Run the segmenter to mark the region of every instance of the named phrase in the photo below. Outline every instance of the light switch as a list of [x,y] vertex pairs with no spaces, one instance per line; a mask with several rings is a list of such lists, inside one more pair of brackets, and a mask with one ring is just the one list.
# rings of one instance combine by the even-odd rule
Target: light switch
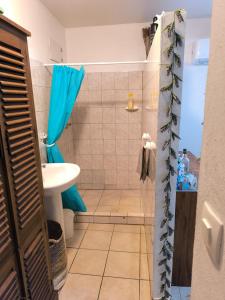
[[202,215],[202,229],[204,242],[213,261],[216,265],[219,265],[220,263],[222,252],[222,246],[224,230],[224,226],[222,222],[207,202],[204,202],[203,210]]

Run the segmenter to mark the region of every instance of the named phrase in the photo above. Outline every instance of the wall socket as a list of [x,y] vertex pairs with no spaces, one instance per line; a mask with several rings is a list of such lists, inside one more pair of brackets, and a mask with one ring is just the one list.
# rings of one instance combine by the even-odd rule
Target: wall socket
[[221,261],[223,244],[224,240],[224,225],[220,219],[207,202],[204,202],[202,214],[202,226],[203,238],[207,249],[211,258],[216,265],[219,266]]

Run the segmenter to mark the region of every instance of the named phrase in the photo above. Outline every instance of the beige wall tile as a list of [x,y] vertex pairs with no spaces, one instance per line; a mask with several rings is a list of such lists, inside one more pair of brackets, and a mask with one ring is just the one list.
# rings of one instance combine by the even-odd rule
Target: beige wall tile
[[121,139],[125,140],[128,139],[128,124],[124,124],[126,123],[122,124],[116,124],[116,139]]
[[103,123],[108,123],[106,124],[113,123],[114,125],[115,121],[115,107],[103,107]]
[[128,142],[127,138],[126,140],[119,139],[121,140],[116,140],[116,154],[119,155],[124,155],[126,154],[127,156],[128,152]]
[[137,71],[139,72],[134,71],[136,72],[130,72],[128,73],[129,77],[129,89],[133,90],[142,89],[142,72]]
[[91,154],[90,140],[86,140],[86,139],[84,140],[79,140],[78,147],[79,154]]
[[130,112],[128,112],[128,119],[129,123],[133,124],[136,123],[140,123],[141,125],[142,119],[142,109],[140,106],[138,111]]
[[115,97],[116,103],[117,105],[121,105],[126,106],[128,101],[128,90],[115,90]]
[[92,170],[82,170],[81,168],[80,177],[80,183],[92,183],[93,181],[93,174]]
[[104,170],[100,169],[102,170],[93,170],[93,184],[104,184]]
[[117,181],[116,178],[117,175],[116,170],[105,170],[105,184],[109,185],[114,184],[116,184]]
[[129,123],[129,125],[128,129],[129,133],[128,135],[129,139],[141,139],[142,134],[141,125],[140,123]]
[[100,107],[90,107],[88,111],[88,119],[90,123],[94,124],[99,123],[101,124],[102,122],[102,108]]
[[115,154],[115,140],[111,140],[113,139],[109,140],[104,140],[104,154]]
[[115,87],[115,73],[111,72],[103,72],[102,75],[102,90],[113,90]]
[[115,139],[115,135],[116,131],[115,124],[103,124],[103,139],[105,139],[110,140]]
[[100,90],[101,88],[101,73],[94,72],[96,73],[89,73],[87,74],[88,88],[90,90]]
[[[92,155],[92,169],[95,170],[103,170],[103,155]],[[95,174],[92,175],[95,176]]]
[[90,124],[90,139],[96,139],[98,140],[103,139],[102,126],[102,124]]
[[99,90],[92,90],[90,91],[89,92],[89,101],[88,101],[90,105],[98,105],[98,106],[102,104],[102,102],[101,91]]
[[115,170],[116,168],[116,156],[114,155],[104,155],[104,169],[107,170]]
[[103,90],[102,93],[102,104],[103,106],[108,105],[112,106],[115,105],[115,91],[113,90]]
[[117,155],[117,170],[128,170],[128,156],[126,155]]
[[117,170],[117,184],[118,188],[122,188],[128,186],[128,170]]
[[88,170],[92,169],[92,156],[90,155],[81,155],[80,154],[79,159],[77,162],[78,165],[80,166],[81,170]]
[[137,139],[138,140],[130,140],[128,141],[129,147],[128,145],[129,149],[127,150],[129,150],[129,154],[132,155],[138,155],[141,148],[141,141]]
[[118,90],[128,90],[128,72],[119,72],[115,74],[115,89]]
[[128,113],[126,109],[125,108],[125,107],[116,106],[116,123],[123,124],[123,123],[127,123],[128,121]]
[[103,154],[103,140],[101,139],[94,139],[96,140],[91,140],[90,145],[91,143],[91,153],[94,155],[99,154]]

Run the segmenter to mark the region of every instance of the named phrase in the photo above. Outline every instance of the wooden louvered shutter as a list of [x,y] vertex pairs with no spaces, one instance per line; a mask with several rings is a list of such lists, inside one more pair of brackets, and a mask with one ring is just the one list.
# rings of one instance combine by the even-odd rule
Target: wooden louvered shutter
[[18,244],[20,261],[23,275],[27,299],[51,299],[53,292],[49,263],[48,244],[46,223],[44,206],[43,201],[43,192],[40,159],[38,145],[37,133],[32,90],[27,43],[27,33],[23,30],[4,17],[0,17],[0,34],[1,38],[0,43],[0,105],[1,133],[3,141],[3,146],[11,197],[13,214]]
[[[8,196],[7,189],[5,184],[3,167],[2,164],[2,160],[0,160],[0,300],[13,300],[17,299],[19,300],[23,298],[21,286],[20,281],[21,274],[20,274],[16,260],[16,244],[14,240],[12,229],[13,228],[10,217],[9,209]],[[0,149],[0,157],[2,157],[2,149]]]

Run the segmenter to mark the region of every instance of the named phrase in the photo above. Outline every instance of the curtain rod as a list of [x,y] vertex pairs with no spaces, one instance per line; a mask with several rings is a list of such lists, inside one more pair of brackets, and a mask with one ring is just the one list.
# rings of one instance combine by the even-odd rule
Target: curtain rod
[[48,64],[44,64],[45,67],[48,67],[56,65],[63,66],[79,66],[98,65],[108,65],[125,64],[145,64],[149,61],[145,60],[143,61],[131,61],[115,62],[94,62],[78,63],[62,63]]

